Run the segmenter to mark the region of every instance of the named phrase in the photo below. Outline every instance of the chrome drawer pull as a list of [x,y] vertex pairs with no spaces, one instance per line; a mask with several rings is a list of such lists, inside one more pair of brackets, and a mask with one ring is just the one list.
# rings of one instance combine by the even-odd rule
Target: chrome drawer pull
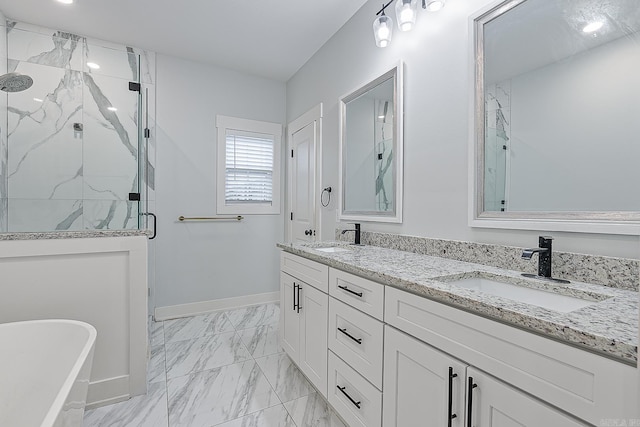
[[339,328],[337,328],[337,329],[348,337],[359,344],[362,344],[362,339],[360,338],[356,338],[347,332],[346,327],[345,329]]
[[345,286],[339,286],[337,287],[345,291],[355,295],[362,298],[363,294],[362,292],[356,292],[350,289]]
[[350,395],[345,392],[346,387],[340,387],[338,384],[337,387],[359,410],[361,407],[361,401],[356,402]]

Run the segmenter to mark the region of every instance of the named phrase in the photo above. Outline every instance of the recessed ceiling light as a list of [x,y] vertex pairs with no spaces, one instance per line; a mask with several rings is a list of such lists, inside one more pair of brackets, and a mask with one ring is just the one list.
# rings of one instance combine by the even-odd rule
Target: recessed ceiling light
[[41,103],[43,102],[43,99],[37,98],[33,98],[34,101]]
[[117,111],[117,108],[113,107],[109,107],[107,108],[109,111],[113,111],[113,112]]
[[73,0],[56,0],[60,3],[65,4],[71,4],[75,1]]
[[583,27],[582,31],[586,33],[590,33],[594,32],[598,30],[603,27],[603,22],[597,21],[590,23]]
[[97,63],[91,62],[87,62],[87,64],[86,64],[89,68],[94,69],[99,69],[100,67]]

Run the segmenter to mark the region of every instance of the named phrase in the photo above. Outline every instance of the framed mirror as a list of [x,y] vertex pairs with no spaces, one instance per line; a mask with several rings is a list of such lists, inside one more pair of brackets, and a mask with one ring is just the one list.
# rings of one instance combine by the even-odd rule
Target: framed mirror
[[475,89],[471,158],[470,225],[480,227],[570,231],[621,234],[640,234],[640,13],[637,0],[508,0],[473,17],[475,58],[474,65]]
[[341,194],[339,201],[338,220],[390,222],[402,223],[403,140],[402,77],[402,62],[387,72],[340,98],[339,103],[340,114],[339,167]]

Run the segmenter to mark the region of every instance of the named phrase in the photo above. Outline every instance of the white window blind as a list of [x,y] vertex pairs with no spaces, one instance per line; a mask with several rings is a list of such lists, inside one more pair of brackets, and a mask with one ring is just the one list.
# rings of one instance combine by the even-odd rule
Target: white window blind
[[250,203],[273,204],[273,198],[274,142],[274,135],[264,134],[237,130],[226,129],[225,160],[225,204],[237,204]]

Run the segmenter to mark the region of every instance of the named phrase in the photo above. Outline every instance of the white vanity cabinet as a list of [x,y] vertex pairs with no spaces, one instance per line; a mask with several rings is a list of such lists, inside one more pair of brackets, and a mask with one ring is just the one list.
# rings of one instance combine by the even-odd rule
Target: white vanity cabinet
[[[564,418],[555,407],[580,419],[598,426],[603,419],[635,419],[637,415],[637,395],[635,387],[638,376],[636,368],[550,339],[387,286],[385,294],[385,322],[445,353],[450,354],[470,365],[466,372],[477,372],[475,377],[478,387],[473,390],[474,408],[478,407],[472,418],[474,427],[486,427],[494,425],[559,426],[585,425],[571,418]],[[544,424],[526,416],[528,412],[544,414],[549,419],[557,415],[558,423]],[[511,423],[495,424],[499,413],[511,414]],[[510,394],[513,403],[506,405],[507,399],[494,399],[499,393]],[[386,392],[388,369],[394,368],[385,360],[385,399],[389,396]],[[385,335],[385,352],[391,352],[390,343]],[[497,377],[505,388],[492,385]]]
[[388,427],[406,427],[426,425],[460,427],[464,426],[465,408],[465,382],[466,364],[426,344],[387,325],[385,329],[384,373],[385,392],[383,402],[383,426]]
[[607,420],[638,420],[638,368],[567,344],[457,308],[284,252],[282,256],[281,311],[282,344],[285,350],[350,427],[411,427],[415,426],[454,427],[568,427],[600,425]]
[[585,427],[585,424],[538,400],[521,391],[507,385],[487,374],[389,326],[385,326],[385,393],[383,402],[383,427],[417,427],[425,425],[425,420],[429,420],[428,425],[458,427],[468,426],[483,427],[538,427],[542,426],[565,427]]
[[326,292],[328,284],[328,267],[324,265],[290,254],[283,252],[281,258],[281,279],[280,338],[281,344],[288,355],[323,396],[327,397],[327,350],[328,296]]

